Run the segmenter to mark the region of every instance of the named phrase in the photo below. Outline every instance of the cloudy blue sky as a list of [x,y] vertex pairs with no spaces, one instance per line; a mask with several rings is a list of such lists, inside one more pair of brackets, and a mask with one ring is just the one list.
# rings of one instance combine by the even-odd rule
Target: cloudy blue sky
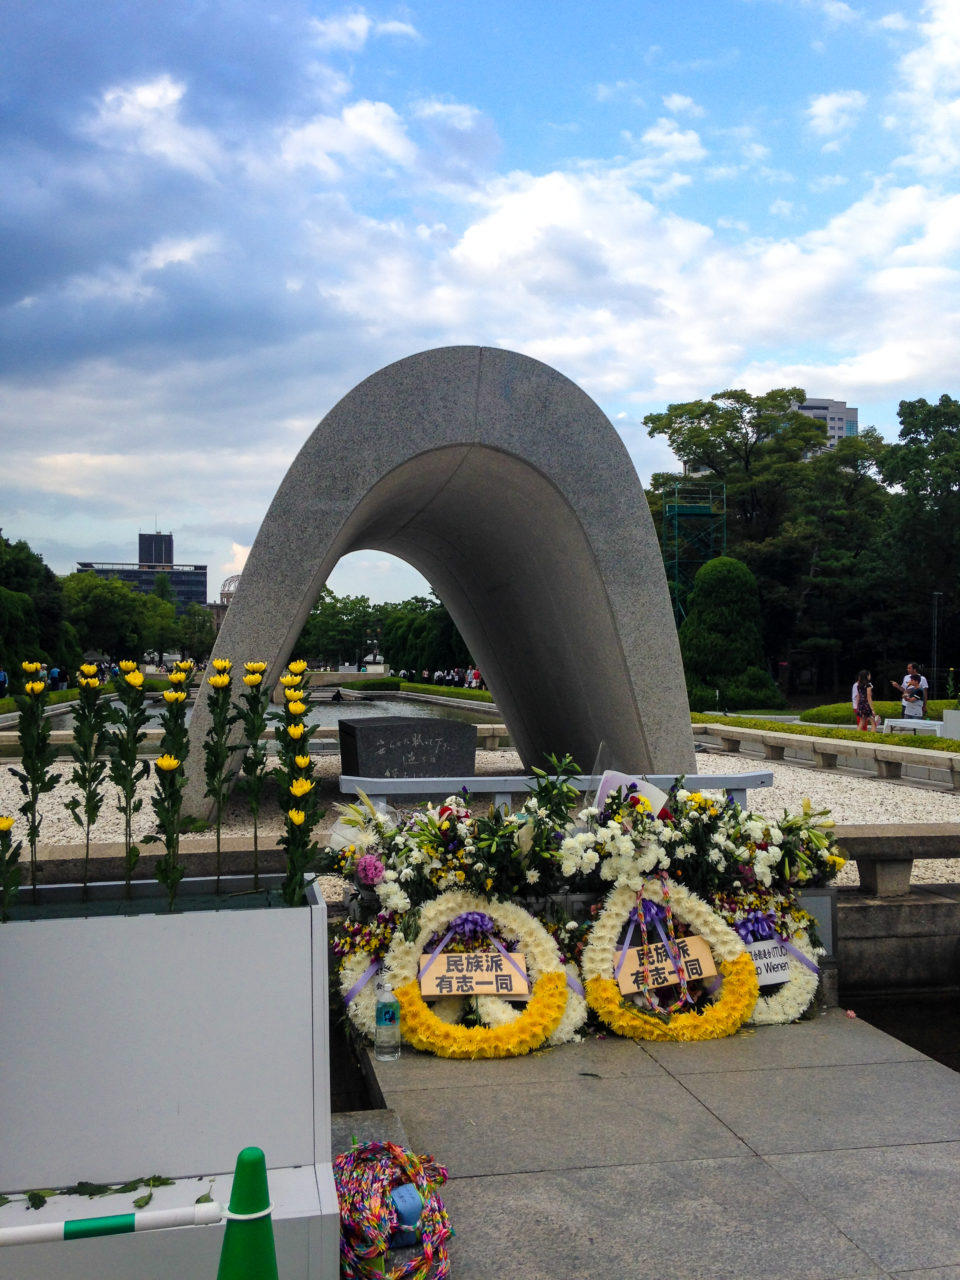
[[[957,271],[960,224],[960,3],[826,0],[428,0],[355,6],[301,0],[7,0],[0,9],[2,176],[0,183],[0,523],[7,538],[24,538],[61,574],[81,559],[133,561],[139,531],[173,530],[177,562],[209,564],[210,596],[240,566],[288,464],[316,422],[363,377],[414,351],[455,343],[502,345],[544,360],[583,385],[618,427],[643,479],[672,461],[640,424],[645,413],[734,385],[757,392],[791,384],[859,406],[860,420],[895,438],[898,400],[960,393]],[[337,566],[334,590],[399,600],[424,588],[416,573],[377,553],[358,553]]]

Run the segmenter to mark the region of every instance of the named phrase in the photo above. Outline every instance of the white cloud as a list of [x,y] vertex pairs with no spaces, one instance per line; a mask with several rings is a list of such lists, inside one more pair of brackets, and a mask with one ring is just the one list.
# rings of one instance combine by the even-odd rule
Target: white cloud
[[806,113],[809,126],[814,133],[823,137],[830,137],[848,132],[854,125],[866,105],[867,98],[860,90],[847,90],[816,95],[812,97]]
[[794,207],[793,202],[783,199],[777,199],[770,204],[769,209],[770,214],[776,217],[787,217],[792,214]]
[[320,48],[332,50],[341,49],[350,52],[361,51],[371,36],[398,36],[417,39],[419,34],[411,24],[396,20],[377,22],[372,19],[361,9],[324,19],[311,19],[310,26],[314,43]]
[[624,98],[636,105],[644,105],[638,82],[631,80],[619,80],[614,82],[597,84],[594,89],[594,96],[598,102],[607,102]]
[[175,81],[167,74],[150,81],[106,90],[102,95],[96,117],[84,123],[80,129],[100,145],[163,160],[173,167],[185,170],[205,179],[211,179],[221,161],[218,145],[209,130],[185,125],[178,119],[187,88],[184,83]]
[[704,109],[688,96],[677,93],[674,93],[663,97],[662,101],[667,110],[675,114],[685,113],[695,117],[702,117],[705,113]]
[[875,25],[880,29],[892,31],[905,31],[910,29],[911,23],[899,12],[893,12],[878,19]]
[[830,175],[823,175],[813,180],[808,184],[811,190],[818,193],[837,188],[847,184],[849,180],[847,176],[842,174],[832,174]]
[[862,15],[842,0],[820,0],[821,9],[825,16],[832,22],[836,24],[845,24],[854,22]]
[[251,547],[242,545],[233,540],[231,544],[231,554],[230,559],[220,565],[220,570],[224,578],[237,574],[241,574],[245,566]]
[[354,165],[361,165],[372,159],[386,160],[404,166],[412,165],[416,156],[416,148],[406,135],[403,121],[389,104],[363,100],[345,107],[339,116],[320,115],[305,124],[288,129],[282,140],[281,155],[284,164],[291,168],[315,168],[330,180],[340,176],[341,167],[333,157],[337,156]]
[[675,121],[661,117],[641,135],[641,140],[649,149],[658,153],[661,161],[672,164],[677,164],[698,161],[707,155],[696,130],[682,130]]
[[928,0],[924,8],[928,19],[920,24],[921,42],[901,59],[899,74],[902,87],[895,96],[892,110],[884,122],[888,128],[906,131],[912,148],[900,161],[927,175],[941,175],[960,169],[960,7],[952,0]]

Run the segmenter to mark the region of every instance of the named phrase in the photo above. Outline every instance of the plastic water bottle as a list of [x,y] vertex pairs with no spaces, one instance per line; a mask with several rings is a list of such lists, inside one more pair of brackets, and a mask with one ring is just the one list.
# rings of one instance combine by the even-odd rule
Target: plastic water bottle
[[375,1058],[380,1061],[397,1060],[400,1056],[400,1006],[390,983],[384,983],[378,993],[376,1005],[375,1050]]

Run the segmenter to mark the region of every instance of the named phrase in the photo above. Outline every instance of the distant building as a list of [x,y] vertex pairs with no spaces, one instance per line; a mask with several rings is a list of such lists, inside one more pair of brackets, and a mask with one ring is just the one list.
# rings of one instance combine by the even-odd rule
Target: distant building
[[173,535],[157,532],[149,534],[139,533],[139,563],[145,566],[173,564]]
[[795,406],[798,411],[825,424],[827,428],[827,447],[833,449],[841,438],[858,436],[858,408],[847,405],[844,401],[807,398],[803,403]]
[[168,575],[177,614],[182,614],[188,606],[194,604],[207,605],[207,565],[177,565],[173,563],[173,534],[154,533],[139,535],[140,560],[138,564],[78,562],[77,572],[94,572],[97,576],[108,579],[116,578],[137,591],[148,595],[153,591],[158,574]]

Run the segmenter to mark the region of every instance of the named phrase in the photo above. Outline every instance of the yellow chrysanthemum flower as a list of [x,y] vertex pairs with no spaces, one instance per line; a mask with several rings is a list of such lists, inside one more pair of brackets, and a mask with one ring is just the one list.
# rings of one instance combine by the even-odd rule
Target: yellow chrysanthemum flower
[[163,694],[164,699],[169,704],[185,702],[186,697],[186,693],[182,690],[165,690]]
[[191,659],[186,659],[184,660],[180,660],[175,663],[176,670],[186,673],[191,673],[195,665]]
[[289,788],[290,792],[298,799],[307,794],[313,789],[314,783],[305,778],[297,778],[291,784]]
[[292,809],[288,811],[288,817],[291,823],[297,826],[302,825],[305,821],[306,816],[303,810]]
[[79,670],[82,675],[88,678],[96,677],[98,674],[98,669],[96,665],[87,663],[85,663],[80,666]]
[[246,671],[252,674],[262,674],[266,669],[267,664],[264,662],[246,662],[244,665]]
[[280,677],[280,684],[285,688],[289,688],[300,685],[301,681],[299,676],[286,674]]
[[305,730],[303,723],[296,723],[288,726],[287,728],[287,732],[290,737],[295,740],[299,740],[303,735]]
[[177,685],[187,682],[188,676],[186,672],[176,670],[169,674],[169,679],[171,684]]
[[294,686],[284,688],[284,696],[287,701],[294,701],[300,699],[302,696],[302,690],[298,681]]
[[46,686],[43,681],[34,681],[25,683],[25,689],[27,693],[38,697],[44,690]]
[[207,683],[216,689],[220,689],[228,687],[230,683],[230,676],[226,673],[216,673],[209,676]]
[[0,816],[0,831],[9,831],[13,826],[15,819],[11,816]]
[[177,769],[180,765],[181,761],[173,756],[165,754],[159,757],[156,762],[157,768],[165,772],[171,772]]
[[255,672],[253,673],[245,674],[243,677],[243,683],[250,687],[254,687],[262,682],[262,674]]
[[41,662],[23,661],[21,664],[22,670],[27,674],[37,674],[41,669]]
[[212,664],[216,670],[221,673],[230,671],[232,666],[232,660],[225,658],[212,659]]
[[298,768],[305,769],[309,767],[310,763],[310,757],[308,753],[307,755],[300,755],[296,756],[294,761]]
[[99,687],[100,683],[99,679],[95,676],[86,679],[83,675],[78,677],[80,686],[86,688],[95,688]]
[[301,659],[288,663],[288,670],[295,675],[302,675],[306,670],[308,665],[306,661]]
[[306,704],[300,701],[295,702],[289,702],[287,710],[293,715],[303,715],[307,709]]
[[132,687],[138,689],[143,685],[144,677],[142,673],[134,669],[126,673],[124,677],[126,683]]
[[130,660],[123,660],[118,663],[119,670],[125,674],[137,671],[138,664],[134,661]]

